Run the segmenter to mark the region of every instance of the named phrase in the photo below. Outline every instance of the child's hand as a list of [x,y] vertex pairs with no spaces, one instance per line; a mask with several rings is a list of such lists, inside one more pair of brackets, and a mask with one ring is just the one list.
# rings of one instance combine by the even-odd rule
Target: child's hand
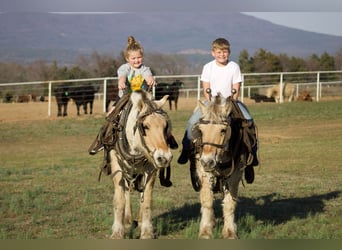
[[150,76],[145,79],[147,84],[150,86],[154,86],[156,84],[154,79],[153,76]]
[[118,88],[121,89],[125,89],[126,87],[126,78],[127,77],[123,76],[119,78],[118,84]]
[[119,84],[118,88],[119,86],[119,89],[125,89],[126,87],[126,86],[125,82],[119,82],[118,86]]

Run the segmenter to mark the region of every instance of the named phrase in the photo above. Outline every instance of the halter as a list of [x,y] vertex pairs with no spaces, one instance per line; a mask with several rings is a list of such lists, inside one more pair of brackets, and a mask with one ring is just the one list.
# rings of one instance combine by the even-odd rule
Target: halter
[[[235,127],[229,113],[226,117],[222,117],[218,121],[206,120],[202,118],[194,125],[192,133],[194,138],[193,142],[195,146],[195,152],[201,155],[203,151],[203,147],[206,145],[212,146],[223,151],[222,153],[227,153],[232,145],[229,140],[233,140],[237,143],[232,147],[231,154],[231,161],[227,161],[228,165],[224,162],[217,162],[215,167],[216,168],[212,169],[215,176],[221,176],[223,181],[227,179],[235,170],[235,163],[238,151],[240,147],[240,135],[236,134],[236,135],[231,133],[234,128]],[[200,125],[212,125],[214,124],[221,125],[226,128],[225,134],[222,143],[219,144],[208,141],[203,141],[203,137],[201,132],[199,128]],[[195,160],[200,160],[197,156]]]
[[[195,146],[196,144],[196,151],[200,153],[200,155],[202,151],[204,146],[207,145],[215,147],[221,149],[228,149],[228,143],[231,136],[231,121],[229,117],[227,115],[227,119],[219,121],[211,121],[205,120],[202,118],[194,125],[192,133],[193,135],[194,141],[193,139]],[[226,129],[224,139],[221,145],[216,143],[203,141],[202,136],[202,134],[198,127],[201,125],[223,125]]]
[[[218,144],[210,142],[203,142],[201,138],[201,140],[198,146],[202,149],[204,145],[208,145],[213,146],[217,148],[223,148],[227,147],[227,144],[230,138],[231,133],[228,134],[228,129],[225,134],[225,137],[222,144]],[[230,121],[226,120],[228,121],[213,122],[207,121],[201,118],[198,123],[195,124],[194,129],[194,130],[198,129],[198,126],[201,125],[209,125],[213,124],[222,125],[229,129],[229,132],[231,132]]]

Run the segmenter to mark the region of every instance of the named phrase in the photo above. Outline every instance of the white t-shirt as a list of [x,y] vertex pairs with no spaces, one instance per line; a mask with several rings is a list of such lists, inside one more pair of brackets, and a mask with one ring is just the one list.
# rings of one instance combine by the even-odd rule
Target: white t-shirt
[[210,85],[212,96],[216,96],[219,92],[226,98],[231,96],[232,85],[236,83],[241,83],[242,79],[240,68],[238,64],[232,61],[229,61],[228,64],[222,67],[216,64],[215,60],[214,60],[204,65],[201,77],[201,81],[210,83]]

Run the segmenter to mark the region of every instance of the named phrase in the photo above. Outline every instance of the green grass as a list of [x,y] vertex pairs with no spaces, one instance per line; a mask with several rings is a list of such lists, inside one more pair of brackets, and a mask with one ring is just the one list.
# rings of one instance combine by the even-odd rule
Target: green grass
[[[248,106],[259,128],[261,166],[256,169],[256,179],[252,185],[240,185],[240,193],[236,216],[239,238],[247,239],[342,239],[342,196],[341,189],[342,177],[340,173],[342,165],[342,114],[342,101],[328,101],[317,103],[254,104]],[[0,123],[0,239],[106,239],[111,233],[111,226],[113,221],[112,206],[112,185],[108,177],[102,176],[101,182],[97,181],[102,155],[88,156],[87,149],[103,122],[103,118],[89,117],[7,123]],[[153,220],[156,236],[160,239],[196,239],[199,227],[200,207],[198,193],[193,191],[190,182],[188,166],[176,164],[180,150],[173,150],[172,178],[173,186],[169,188],[163,187],[156,181],[153,203]],[[180,144],[187,120],[194,107],[188,107],[182,110],[169,112],[173,125],[174,133]],[[217,220],[213,238],[219,238],[222,227],[220,193],[214,203]],[[139,202],[138,194],[132,193],[134,212]],[[127,236],[137,238],[139,233],[133,227]]]

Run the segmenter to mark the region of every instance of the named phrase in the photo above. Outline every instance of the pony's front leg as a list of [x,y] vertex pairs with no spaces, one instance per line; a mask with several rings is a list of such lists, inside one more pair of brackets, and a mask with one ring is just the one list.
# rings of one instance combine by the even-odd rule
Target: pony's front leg
[[114,173],[113,179],[114,189],[113,205],[114,219],[114,220],[112,228],[112,233],[111,238],[116,239],[123,239],[124,237],[124,224],[125,208],[126,204],[125,199],[125,192],[128,191],[125,186],[125,182],[123,178],[122,173],[121,171],[112,172]]
[[223,209],[224,225],[222,231],[222,237],[226,239],[236,239],[238,238],[236,232],[236,225],[234,221],[235,215],[234,216],[236,205],[236,201],[231,195],[229,191],[225,191],[223,203]]
[[222,231],[222,237],[226,239],[237,239],[237,227],[235,223],[235,211],[237,203],[238,191],[239,184],[241,180],[242,176],[242,172],[238,164],[235,168],[235,170],[229,179],[228,184],[228,191],[227,189],[224,193],[223,205],[222,203],[223,209],[224,225]]
[[126,200],[125,207],[124,224],[126,229],[129,229],[132,224],[133,220],[132,211],[132,207],[130,197],[130,192],[128,189],[125,193],[125,202]]
[[139,216],[138,220],[140,227],[140,239],[152,239],[154,236],[153,232],[152,219],[152,214],[151,210],[152,202],[152,192],[156,176],[155,172],[146,185],[143,193],[141,193],[141,200],[139,210]]
[[201,180],[202,186],[201,190],[200,190],[201,212],[201,217],[199,233],[199,238],[208,239],[212,238],[212,233],[215,222],[213,206],[213,192],[211,188],[210,179],[210,175],[206,174],[202,174]]

